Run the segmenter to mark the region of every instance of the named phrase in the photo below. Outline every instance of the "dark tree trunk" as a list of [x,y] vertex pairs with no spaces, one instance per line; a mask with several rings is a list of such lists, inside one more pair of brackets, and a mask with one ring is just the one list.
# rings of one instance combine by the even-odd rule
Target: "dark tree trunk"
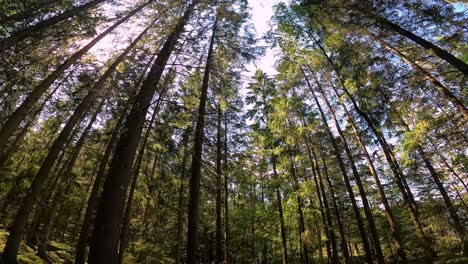
[[186,165],[189,153],[188,146],[190,135],[191,130],[189,126],[184,133],[183,140],[184,147],[183,152],[183,156],[181,166],[180,183],[179,190],[177,220],[176,246],[175,253],[176,251],[176,264],[181,264],[181,259],[183,239],[183,229],[184,213],[183,215],[184,207],[184,183],[187,177]]
[[3,25],[9,22],[18,22],[23,20],[32,18],[34,15],[41,14],[39,13],[42,9],[46,9],[48,7],[52,6],[57,3],[61,1],[59,0],[44,0],[40,1],[36,1],[36,3],[32,3],[27,7],[28,9],[9,16],[0,15],[0,25]]
[[437,56],[443,60],[450,64],[457,69],[466,76],[468,75],[468,65],[445,50],[426,40],[405,29],[394,23],[382,17],[374,16],[378,24],[384,28],[389,29],[407,38],[416,43],[422,47],[433,52]]
[[[335,215],[338,225],[340,234],[341,242],[341,249],[343,252],[345,263],[348,264],[352,263],[351,258],[350,252],[348,248],[344,227],[338,204],[338,199],[335,195],[334,187],[328,173],[328,170],[325,159],[322,155],[321,157],[326,181],[329,189],[334,210]],[[312,149],[314,157],[315,162],[317,165],[317,171],[319,171],[318,162],[315,154],[313,149]],[[322,178],[320,178],[320,183],[323,194],[324,193],[323,182]],[[352,249],[350,246],[351,253],[352,254]]]
[[[468,243],[464,240],[468,240],[465,228],[459,216],[458,215],[457,211],[450,198],[445,187],[444,186],[437,171],[430,160],[428,154],[426,153],[421,145],[417,145],[416,150],[421,157],[424,163],[429,171],[432,178],[437,187],[438,190],[441,195],[447,209],[450,217],[452,221],[452,224],[456,232],[460,238],[464,243]],[[402,125],[405,132],[411,131],[409,127],[405,121],[400,117],[400,121]],[[468,250],[465,246],[464,251]]]
[[191,263],[195,264],[199,263],[198,248],[199,244],[198,237],[199,203],[200,199],[200,187],[201,173],[202,155],[204,136],[204,127],[206,104],[208,96],[208,89],[211,69],[212,67],[213,54],[218,20],[215,18],[206,62],[199,104],[194,140],[195,143],[192,158],[191,173],[189,191],[188,227],[187,240],[187,263]]
[[89,235],[92,231],[92,225],[93,215],[98,203],[99,194],[101,187],[106,175],[106,170],[108,163],[116,142],[118,139],[121,132],[120,127],[123,123],[126,115],[124,111],[120,116],[113,130],[101,160],[99,166],[88,201],[78,241],[76,246],[75,263],[78,264],[85,264],[86,247],[89,239]]
[[373,263],[372,251],[370,243],[367,234],[364,222],[361,216],[360,211],[355,198],[354,192],[347,174],[345,164],[341,156],[338,146],[337,142],[328,126],[326,118],[324,113],[310,83],[304,70],[301,68],[303,74],[312,95],[319,111],[322,119],[323,125],[328,135],[330,142],[332,143],[333,149],[332,149],[338,163],[345,184],[347,189],[356,220],[363,245],[365,251],[366,257],[368,263]]
[[[11,135],[15,132],[19,125],[33,108],[36,103],[39,99],[56,80],[72,65],[76,62],[88,51],[94,46],[103,38],[116,28],[149,4],[147,1],[145,4],[141,5],[133,10],[99,35],[81,49],[75,53],[64,62],[45,79],[38,85],[37,85],[18,108],[13,112],[0,130],[0,149],[3,149],[8,142]],[[77,116],[73,116],[69,119],[75,118],[79,119],[79,115]]]
[[[407,261],[406,254],[404,250],[403,245],[401,238],[401,234],[399,228],[392,211],[379,177],[376,170],[373,162],[362,138],[361,133],[357,127],[355,123],[353,115],[349,112],[345,104],[340,103],[345,111],[345,113],[351,125],[357,141],[363,153],[365,158],[368,165],[369,171],[373,177],[377,187],[377,189],[381,199],[380,199],[384,207],[386,216],[392,235],[394,241],[394,245],[396,249],[401,261],[405,262]],[[338,98],[339,96],[338,91],[332,86],[333,89]]]
[[309,254],[307,246],[302,239],[304,235],[305,229],[305,224],[303,210],[303,200],[299,193],[300,192],[300,188],[297,176],[296,171],[295,165],[293,161],[293,157],[291,151],[288,146],[290,162],[290,172],[293,179],[293,185],[296,192],[296,197],[298,205],[297,211],[298,217],[298,226],[299,244],[301,248],[302,246],[301,262],[304,264],[309,264],[310,262],[309,258]]
[[[288,264],[288,257],[286,231],[284,221],[283,210],[282,199],[280,190],[279,186],[276,186],[276,193],[278,205],[278,210],[280,219],[280,227],[282,246],[282,263],[284,264]],[[276,165],[276,158],[274,155],[271,160],[273,168],[274,180],[278,180],[279,176],[277,172]]]
[[66,194],[68,194],[74,180],[71,174],[77,159],[81,150],[84,145],[86,139],[94,123],[104,104],[104,100],[102,100],[100,104],[95,111],[95,112],[89,121],[87,126],[80,137],[76,144],[75,148],[71,157],[67,165],[62,177],[69,177],[71,178],[65,181],[64,186],[59,186],[57,192],[55,196],[52,200],[52,204],[46,215],[43,225],[42,229],[39,236],[38,255],[47,261],[48,259],[47,252],[47,248],[49,241],[49,237],[53,221],[62,200]]
[[16,32],[12,33],[11,36],[0,41],[0,52],[7,50],[7,49],[16,45],[20,42],[26,38],[38,35],[45,29],[51,26],[53,26],[72,17],[79,15],[81,13],[98,5],[107,0],[94,0],[87,3],[69,10],[45,20],[38,23],[23,30]]
[[230,256],[229,253],[229,203],[228,205],[229,194],[228,172],[227,168],[228,166],[228,137],[227,116],[227,112],[224,112],[224,157],[223,155],[224,161],[223,165],[224,177],[224,264],[228,264]]
[[159,113],[161,101],[165,95],[170,77],[171,72],[169,72],[163,85],[158,98],[156,105],[153,110],[153,112],[142,142],[140,148],[133,171],[132,181],[125,211],[124,216],[120,240],[119,249],[119,264],[123,263],[123,254],[126,249],[128,245],[128,231],[131,218],[131,211],[134,194],[137,184],[138,177],[140,173],[142,163],[145,151],[149,138],[149,136],[153,128],[158,113]]
[[218,115],[217,119],[217,131],[216,154],[216,263],[223,263],[224,259],[223,245],[222,236],[222,199],[222,163],[221,165],[222,159],[222,112],[219,104],[217,108]]
[[424,75],[430,83],[432,83],[442,96],[453,104],[463,116],[466,122],[468,120],[468,110],[460,99],[459,99],[446,87],[440,82],[431,74],[407,56],[395,48],[387,44],[382,41],[379,41],[385,48],[396,54],[403,60],[410,65],[417,71]]
[[395,157],[393,152],[382,133],[378,130],[370,116],[359,107],[354,97],[350,94],[344,81],[341,76],[340,72],[323,47],[315,38],[313,35],[310,35],[316,45],[318,46],[333,69],[338,78],[340,84],[347,97],[351,102],[356,112],[365,120],[369,127],[376,137],[383,150],[385,156],[395,178],[398,187],[402,195],[411,218],[411,220],[416,230],[416,235],[421,241],[426,255],[431,258],[435,257],[435,252],[432,247],[432,240],[424,233],[422,225],[419,219],[416,202],[411,190],[408,185],[401,169]]
[[158,84],[168,60],[176,46],[187,22],[192,14],[197,1],[193,1],[189,6],[172,31],[169,35],[161,49],[141,89],[138,94],[125,124],[125,129],[118,142],[109,170],[104,186],[100,203],[98,207],[97,214],[92,237],[90,252],[88,260],[89,264],[106,263],[118,263],[118,247],[120,236],[124,203],[129,183],[131,179],[131,170],[135,155],[140,139],[146,114]]
[[316,80],[317,87],[322,96],[331,116],[333,120],[346,154],[352,170],[355,181],[358,187],[361,199],[363,204],[364,210],[365,215],[368,223],[371,236],[378,263],[385,263],[384,257],[382,251],[378,234],[374,219],[367,197],[366,191],[362,182],[361,177],[359,173],[355,164],[353,155],[349,147],[348,142],[343,132],[336,116],[335,111],[332,106],[324,92],[319,82]]

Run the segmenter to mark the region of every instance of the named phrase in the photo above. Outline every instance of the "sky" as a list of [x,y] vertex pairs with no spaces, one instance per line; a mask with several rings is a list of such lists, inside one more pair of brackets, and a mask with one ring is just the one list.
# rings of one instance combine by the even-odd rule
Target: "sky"
[[[280,0],[249,0],[249,5],[251,9],[252,18],[251,19],[256,29],[257,37],[260,38],[270,29],[269,22],[273,14],[273,6],[281,2]],[[269,75],[273,75],[277,73],[274,67],[275,57],[275,51],[268,47],[266,50],[265,56],[261,57],[256,63],[256,65],[249,65],[248,69],[252,72],[255,72],[256,69],[261,69]],[[261,45],[266,45],[266,42],[260,42]]]

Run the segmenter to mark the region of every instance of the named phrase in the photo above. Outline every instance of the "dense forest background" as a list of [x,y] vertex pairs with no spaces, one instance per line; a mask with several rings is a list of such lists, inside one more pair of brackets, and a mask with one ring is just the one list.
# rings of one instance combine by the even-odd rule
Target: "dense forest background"
[[[1,0],[0,5],[0,244],[2,252],[0,263],[178,263],[302,263],[468,263],[468,137],[468,78],[467,5],[461,1],[424,0],[386,1],[293,0],[276,4],[268,33],[258,37],[247,0],[20,0]],[[267,52],[274,52],[276,74],[268,74],[259,67],[254,73],[252,66]]]

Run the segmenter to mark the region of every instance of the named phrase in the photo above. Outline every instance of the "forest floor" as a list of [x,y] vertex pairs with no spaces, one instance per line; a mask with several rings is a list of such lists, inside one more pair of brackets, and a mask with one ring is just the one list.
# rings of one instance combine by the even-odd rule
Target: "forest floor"
[[[51,242],[48,254],[51,262],[46,262],[37,255],[36,249],[29,246],[25,243],[21,242],[18,258],[18,264],[51,264],[49,263],[57,264],[62,263],[66,264],[73,263],[73,248],[68,245],[56,242]],[[415,264],[431,264],[429,263],[438,264],[443,264],[447,263],[454,264],[468,264],[468,258],[464,258],[459,256],[448,256],[440,255],[437,259],[433,261],[421,260],[413,260],[408,263]],[[0,248],[3,248],[6,242],[8,232],[0,228]],[[356,263],[366,263],[358,261],[361,258],[354,258],[353,262],[356,261]]]
[[[37,255],[36,249],[30,247],[26,243],[22,242],[20,246],[18,257],[18,264],[37,264],[60,263],[73,263],[72,259],[73,259],[72,254],[73,250],[70,246],[63,244],[55,242],[51,242],[50,247],[48,254],[51,262],[46,262]],[[4,249],[3,248],[6,242],[8,232],[0,229],[0,248]]]

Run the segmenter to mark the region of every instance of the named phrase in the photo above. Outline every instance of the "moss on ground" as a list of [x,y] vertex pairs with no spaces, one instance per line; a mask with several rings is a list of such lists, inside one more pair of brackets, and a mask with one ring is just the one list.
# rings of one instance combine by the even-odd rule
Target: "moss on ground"
[[[47,262],[36,255],[36,250],[25,243],[21,242],[18,257],[18,264],[38,264],[59,263],[63,263],[65,264],[72,263],[72,248],[65,244],[54,242],[51,243],[51,248],[53,249],[48,252],[49,259],[50,257],[50,262]],[[0,248],[3,249],[5,245],[8,233],[4,230],[0,228]]]

